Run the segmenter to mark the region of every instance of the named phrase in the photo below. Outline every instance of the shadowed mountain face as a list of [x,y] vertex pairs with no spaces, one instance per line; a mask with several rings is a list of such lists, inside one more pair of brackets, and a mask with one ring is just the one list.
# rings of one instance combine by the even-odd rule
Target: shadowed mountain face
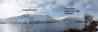
[[25,14],[20,16],[8,18],[7,21],[10,23],[34,23],[37,22],[35,23],[44,22],[54,22],[58,21],[54,19],[48,15],[35,15]]

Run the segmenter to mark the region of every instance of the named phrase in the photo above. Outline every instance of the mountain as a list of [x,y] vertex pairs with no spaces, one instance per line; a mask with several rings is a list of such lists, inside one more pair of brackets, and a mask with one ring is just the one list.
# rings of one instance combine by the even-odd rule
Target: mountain
[[76,17],[67,17],[65,18],[61,21],[65,21],[66,23],[66,21],[74,23],[83,23],[84,21],[84,19]]
[[51,16],[47,15],[35,15],[25,14],[20,16],[8,18],[7,21],[10,23],[53,23],[57,21],[58,20],[53,19]]

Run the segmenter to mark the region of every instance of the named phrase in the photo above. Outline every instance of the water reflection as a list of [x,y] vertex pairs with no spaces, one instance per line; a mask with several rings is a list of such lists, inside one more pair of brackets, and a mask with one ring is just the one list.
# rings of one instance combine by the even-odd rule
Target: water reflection
[[0,26],[3,28],[0,28],[0,32],[61,32],[66,29],[72,28],[76,28],[80,29],[83,28],[84,24],[85,23],[42,23],[38,24],[0,24]]

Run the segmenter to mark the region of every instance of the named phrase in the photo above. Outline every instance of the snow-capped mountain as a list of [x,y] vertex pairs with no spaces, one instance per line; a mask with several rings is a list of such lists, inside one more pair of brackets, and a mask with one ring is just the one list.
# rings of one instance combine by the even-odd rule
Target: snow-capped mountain
[[74,23],[83,23],[84,21],[84,19],[75,17],[68,17],[61,20],[63,21],[67,22],[66,21]]
[[59,20],[55,19],[52,17],[48,15],[34,15],[28,14],[24,14],[24,15],[13,17],[7,19],[3,19],[3,21],[1,18],[1,22],[10,23],[53,23],[57,22],[61,23],[65,22],[63,23],[71,23],[69,22],[74,23],[83,23],[84,21],[84,19],[76,17],[64,17],[63,19]]
[[15,22],[18,23],[16,22],[23,23],[25,22],[26,23],[31,23],[35,22],[33,23],[37,22],[35,23],[40,22],[56,22],[58,20],[53,19],[51,16],[47,15],[35,15],[25,14],[20,16],[8,18],[7,21],[11,23]]

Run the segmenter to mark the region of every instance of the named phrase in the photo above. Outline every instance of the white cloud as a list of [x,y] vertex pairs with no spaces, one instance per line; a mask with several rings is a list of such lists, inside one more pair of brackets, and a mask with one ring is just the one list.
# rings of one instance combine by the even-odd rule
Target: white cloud
[[69,0],[56,0],[56,1],[64,6],[65,6],[71,1]]
[[[0,4],[0,20],[1,18],[9,18],[9,17],[18,16],[25,13],[23,11],[21,11],[21,7],[18,6],[15,2],[12,1],[12,2],[9,1],[9,2],[7,2],[5,1],[4,3]],[[9,3],[10,2],[10,3]]]
[[[27,4],[31,2],[27,0],[26,1],[24,0],[18,0],[18,2],[14,2],[17,0],[6,0],[1,4],[0,5],[0,18],[7,18],[17,16],[27,13],[28,14],[43,14],[43,12],[47,12],[49,10],[47,10],[42,7],[40,8],[42,9],[36,7],[40,7],[40,5],[46,5],[48,4],[44,2],[46,1],[45,0],[41,1],[37,0],[36,2],[32,4]],[[38,9],[38,11],[34,12],[33,11],[25,12],[21,10],[25,8],[31,8]],[[44,6],[44,7],[45,7],[46,6]],[[48,9],[48,8],[47,7],[47,9]]]
[[[30,14],[39,14],[50,15],[52,12],[52,10],[55,6],[55,4],[60,4],[64,5],[64,6],[68,4],[67,2],[70,2],[67,0],[50,0],[52,1],[48,0],[39,0],[41,1],[37,0],[33,3],[32,1],[24,0],[17,0],[19,2],[16,2],[16,0],[11,0],[7,1],[6,0],[1,4],[0,5],[0,18],[7,18],[17,16],[24,14],[27,14],[25,13]],[[21,10],[24,8],[33,8],[38,10],[34,12],[34,11],[25,12]],[[32,4],[27,4],[30,3]],[[55,3],[55,1],[56,1],[56,2]]]
[[83,4],[89,1],[90,0],[81,0],[77,3],[75,4],[77,5],[74,5],[75,8],[79,10],[82,8]]

